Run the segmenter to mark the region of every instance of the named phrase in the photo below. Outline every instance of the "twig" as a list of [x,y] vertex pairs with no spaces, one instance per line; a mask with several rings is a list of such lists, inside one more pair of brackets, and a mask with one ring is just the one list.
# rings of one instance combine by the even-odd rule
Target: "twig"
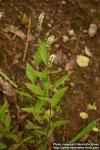
[[6,74],[2,72],[2,71],[0,67],[0,75],[6,80],[13,86],[16,88],[18,87]]
[[75,53],[76,52],[78,48],[79,42],[81,37],[81,33],[78,37],[75,47],[74,51],[75,49]]
[[23,58],[23,61],[25,61],[27,53],[28,48],[29,38],[31,26],[31,17],[29,17],[28,27],[27,38],[26,42],[25,47]]

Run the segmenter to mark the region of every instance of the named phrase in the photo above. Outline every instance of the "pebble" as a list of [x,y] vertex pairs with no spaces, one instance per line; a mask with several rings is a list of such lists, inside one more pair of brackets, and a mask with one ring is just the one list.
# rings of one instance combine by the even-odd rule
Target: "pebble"
[[65,44],[67,41],[69,41],[69,37],[67,35],[63,35],[62,40]]
[[86,29],[84,29],[83,32],[85,34],[89,31]]
[[48,27],[51,28],[53,26],[49,23],[48,22]]
[[49,36],[50,34],[49,30],[46,34],[46,36]]
[[54,46],[56,49],[60,47],[60,46],[57,42]]
[[64,5],[66,4],[66,1],[64,0],[60,3]]
[[74,36],[74,30],[68,30],[68,35],[70,36]]
[[0,20],[1,20],[4,14],[4,12],[0,12]]
[[92,38],[96,35],[97,31],[97,25],[93,23],[91,23],[88,30],[88,34],[90,38]]

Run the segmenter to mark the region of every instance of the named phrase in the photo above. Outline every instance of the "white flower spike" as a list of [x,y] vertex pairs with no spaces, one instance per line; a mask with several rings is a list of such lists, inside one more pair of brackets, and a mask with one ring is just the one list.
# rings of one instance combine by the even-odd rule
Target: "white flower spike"
[[54,35],[51,35],[47,40],[47,47],[51,47],[50,46],[54,41],[54,37],[55,39]]
[[56,57],[56,55],[54,54],[52,54],[49,59],[50,63],[52,64]]

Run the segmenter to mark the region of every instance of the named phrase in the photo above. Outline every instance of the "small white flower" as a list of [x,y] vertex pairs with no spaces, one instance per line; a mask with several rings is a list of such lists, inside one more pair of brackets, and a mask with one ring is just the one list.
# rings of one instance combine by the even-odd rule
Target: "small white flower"
[[47,47],[51,47],[49,46],[53,43],[54,39],[54,35],[51,35],[47,40]]
[[56,55],[54,54],[52,54],[49,59],[50,63],[53,63],[54,59],[55,61]]
[[42,12],[39,16],[37,29],[39,32],[41,30],[44,17],[44,12]]
[[42,24],[44,17],[44,12],[42,12],[39,16],[39,23]]

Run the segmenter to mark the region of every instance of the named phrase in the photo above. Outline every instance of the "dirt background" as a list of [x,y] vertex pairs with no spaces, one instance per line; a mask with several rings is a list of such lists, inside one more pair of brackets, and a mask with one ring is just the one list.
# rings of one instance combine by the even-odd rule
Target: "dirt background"
[[[86,126],[88,122],[100,117],[100,0],[77,0],[73,1],[69,0],[0,0],[0,12],[3,12],[3,16],[0,20],[0,66],[9,77],[15,81],[17,85],[22,86],[23,82],[25,82],[26,78],[24,69],[27,62],[30,62],[34,53],[36,49],[37,43],[37,35],[36,30],[38,22],[38,17],[42,11],[45,13],[45,18],[43,24],[43,30],[41,33],[41,37],[50,35],[54,35],[57,40],[52,46],[51,50],[51,54],[55,53],[57,57],[53,65],[54,68],[58,68],[62,69],[62,74],[70,74],[70,80],[65,84],[69,87],[60,105],[63,110],[63,117],[71,122],[68,125],[65,130],[64,142],[68,141],[74,137],[82,128]],[[29,46],[25,62],[22,61],[26,41],[21,38],[10,32],[5,32],[4,30],[7,26],[12,25],[16,27],[22,31],[27,35],[27,23],[23,25],[19,17],[21,12],[25,13],[27,16],[31,16],[32,20],[31,28],[31,32],[33,39],[29,42]],[[88,47],[89,51],[93,56],[93,58],[89,57],[90,61],[89,66],[83,68],[78,66],[75,61],[77,54],[85,55],[85,47]],[[98,28],[96,35],[92,38],[90,38],[87,32],[88,28],[91,23],[95,23]],[[93,142],[99,142],[99,138],[98,133],[91,132],[84,140],[85,141],[89,140]],[[79,116],[79,112],[88,112],[89,116],[87,120],[82,120]],[[96,111],[92,110],[87,110],[88,103],[93,103],[94,101],[97,107]],[[55,137],[55,141],[62,141],[62,131],[58,130]],[[64,40],[64,36],[68,36],[68,40]],[[70,65],[70,67],[66,69],[66,65]],[[70,32],[74,32],[74,37]]]

